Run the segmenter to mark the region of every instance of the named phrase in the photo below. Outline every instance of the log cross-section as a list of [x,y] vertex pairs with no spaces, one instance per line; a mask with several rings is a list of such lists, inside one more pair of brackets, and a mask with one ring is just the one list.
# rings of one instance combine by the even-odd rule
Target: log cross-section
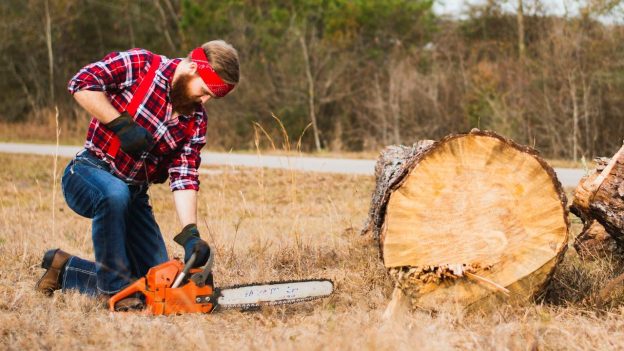
[[399,287],[420,307],[434,308],[444,302],[454,302],[464,306],[495,299],[526,301],[544,288],[567,248],[568,232],[568,217],[565,194],[552,168],[531,148],[519,145],[492,132],[474,130],[467,134],[451,135],[437,142],[416,143],[412,148],[391,147],[381,154],[376,169],[377,182],[365,231],[374,233],[379,240],[380,252],[384,264]]

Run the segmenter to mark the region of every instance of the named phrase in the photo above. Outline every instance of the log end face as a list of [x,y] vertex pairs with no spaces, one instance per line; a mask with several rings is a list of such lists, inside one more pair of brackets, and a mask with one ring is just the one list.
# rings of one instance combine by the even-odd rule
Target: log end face
[[[544,287],[566,249],[568,236],[568,215],[565,195],[551,167],[531,149],[510,143],[492,133],[475,130],[462,136],[450,136],[437,143],[410,166],[410,172],[390,194],[384,219],[380,245],[385,265],[398,286],[419,307],[435,307],[448,302],[461,306],[486,305],[490,302],[527,302]],[[485,279],[474,281],[439,267],[461,265],[473,268],[470,272]],[[511,289],[511,298],[500,292]]]

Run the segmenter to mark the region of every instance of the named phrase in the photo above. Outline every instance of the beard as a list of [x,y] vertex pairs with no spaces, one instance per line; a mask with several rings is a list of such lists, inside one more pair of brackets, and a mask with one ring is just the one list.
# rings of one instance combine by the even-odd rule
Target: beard
[[179,76],[177,80],[172,84],[170,95],[173,111],[183,115],[190,115],[194,113],[201,104],[202,103],[198,102],[196,97],[192,97],[188,90],[189,83],[193,77],[192,75],[188,74],[184,74]]

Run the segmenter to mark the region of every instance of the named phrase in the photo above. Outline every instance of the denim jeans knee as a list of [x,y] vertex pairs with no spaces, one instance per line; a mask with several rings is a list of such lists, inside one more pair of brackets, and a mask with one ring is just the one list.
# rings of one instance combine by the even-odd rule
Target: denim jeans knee
[[127,211],[130,196],[127,184],[112,174],[106,162],[98,159],[87,152],[81,152],[66,168],[62,180],[62,187],[64,196],[69,207],[80,215],[92,219],[92,238],[96,261],[95,270],[97,277],[97,289],[102,293],[110,294],[118,291],[132,281],[125,246]]
[[79,259],[72,260],[68,265],[68,274],[67,285],[63,288],[76,289],[85,293],[113,294],[117,292],[138,277],[145,274],[151,266],[164,262],[167,258],[166,249],[162,236],[153,216],[146,191],[148,186],[130,186],[111,173],[110,168],[106,162],[83,152],[76,157],[66,168],[62,180],[62,188],[67,204],[78,214],[92,219],[92,237],[95,256],[95,262]]

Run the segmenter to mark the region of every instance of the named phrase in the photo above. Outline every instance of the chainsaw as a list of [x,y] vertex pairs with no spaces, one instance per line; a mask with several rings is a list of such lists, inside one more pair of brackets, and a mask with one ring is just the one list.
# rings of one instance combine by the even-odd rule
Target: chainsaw
[[190,313],[209,313],[221,308],[237,308],[243,310],[253,310],[262,306],[288,304],[312,300],[329,296],[333,291],[333,281],[322,279],[273,282],[258,284],[241,285],[223,288],[214,287],[212,271],[213,257],[211,253],[206,264],[200,268],[192,268],[196,258],[194,253],[185,265],[179,259],[174,259],[151,268],[147,274],[113,296],[108,301],[110,311],[115,311],[116,303],[127,297],[139,294],[144,296],[146,308],[144,313],[156,315],[164,315]]

